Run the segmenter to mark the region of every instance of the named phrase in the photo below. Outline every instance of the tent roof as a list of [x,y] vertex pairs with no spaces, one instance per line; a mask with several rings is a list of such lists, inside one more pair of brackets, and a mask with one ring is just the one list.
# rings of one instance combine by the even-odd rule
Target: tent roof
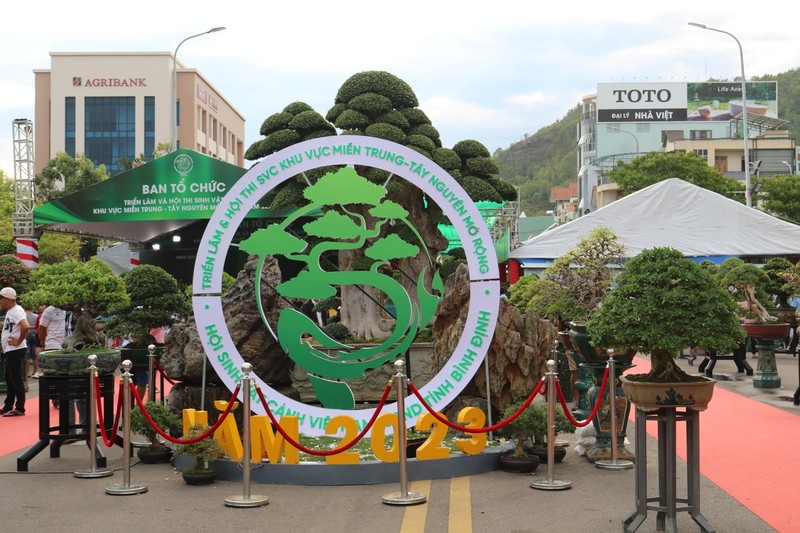
[[[180,149],[67,196],[35,208],[33,215],[36,229],[79,234],[130,242],[146,242],[166,233],[175,231],[198,220],[208,220],[221,199],[247,170],[188,149]],[[264,216],[260,209],[255,209],[247,216]]]
[[608,226],[623,240],[627,257],[633,257],[645,249],[655,247],[670,247],[679,250],[687,257],[728,256],[776,256],[800,254],[800,226],[779,219],[708,190],[677,178],[670,178],[624,197],[589,214],[527,240],[522,245],[511,252],[510,257],[517,259],[556,259],[573,247],[595,227]]

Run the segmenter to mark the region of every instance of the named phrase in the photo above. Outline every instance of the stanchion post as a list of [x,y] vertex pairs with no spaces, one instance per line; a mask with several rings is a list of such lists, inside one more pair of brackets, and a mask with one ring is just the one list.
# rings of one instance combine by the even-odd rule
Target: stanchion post
[[106,488],[106,493],[113,495],[126,495],[137,494],[147,492],[148,488],[147,485],[131,485],[130,480],[131,434],[130,423],[131,395],[130,391],[131,377],[130,371],[133,366],[131,360],[124,360],[121,365],[123,371],[122,375],[123,393],[122,418],[123,422],[123,439],[122,460],[123,482],[111,485]]
[[148,401],[152,402],[155,401],[155,387],[154,364],[155,353],[156,347],[153,343],[147,346],[148,352],[148,382],[147,395]]
[[243,494],[240,496],[232,496],[225,499],[225,505],[230,507],[247,508],[267,505],[269,502],[269,497],[261,495],[251,495],[251,427],[250,429],[251,403],[250,394],[252,365],[249,363],[244,363],[241,369],[244,375],[241,381],[242,407],[242,418],[243,422],[242,426],[243,452],[242,466],[243,470]]
[[531,488],[543,490],[562,490],[571,488],[571,481],[558,479],[554,479],[555,447],[555,410],[557,397],[556,382],[557,377],[556,368],[556,361],[551,359],[547,363],[548,372],[546,372],[548,412],[547,451],[547,480],[534,479],[530,483]]
[[98,469],[96,457],[97,437],[97,415],[95,383],[98,377],[97,366],[96,368],[97,356],[93,354],[87,357],[89,365],[88,372],[88,421],[86,429],[90,458],[90,464],[88,469],[80,469],[74,472],[74,476],[78,478],[92,478],[107,477],[113,475],[112,471],[106,468]]
[[611,437],[611,460],[603,459],[595,461],[595,466],[600,469],[617,470],[631,469],[635,465],[631,460],[618,460],[618,428],[616,412],[616,378],[615,361],[614,357],[615,353],[615,349],[609,349],[608,352],[609,357],[607,367],[609,372],[608,377],[608,393],[610,413]]
[[396,370],[395,379],[397,394],[397,416],[398,420],[397,431],[395,438],[399,453],[400,479],[401,488],[400,492],[390,493],[383,496],[382,501],[387,504],[394,505],[411,505],[423,503],[428,499],[425,494],[414,492],[409,492],[408,487],[407,462],[407,435],[406,431],[404,398],[405,390],[405,374],[404,370],[405,364],[402,359],[397,359],[394,364]]

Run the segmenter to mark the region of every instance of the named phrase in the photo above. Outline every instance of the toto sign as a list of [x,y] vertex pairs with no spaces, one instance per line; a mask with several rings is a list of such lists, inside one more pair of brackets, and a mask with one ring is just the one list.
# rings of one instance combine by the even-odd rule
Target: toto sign
[[[402,205],[387,198],[387,189],[356,174],[354,166],[381,169],[417,187],[440,206],[460,236],[470,271],[470,296],[466,324],[454,352],[438,374],[419,389],[426,402],[441,411],[461,392],[484,360],[495,329],[500,290],[497,262],[493,242],[481,214],[461,186],[438,165],[414,150],[392,142],[371,137],[342,135],[320,138],[293,145],[263,159],[236,182],[221,201],[209,221],[198,251],[193,280],[193,307],[200,338],[209,361],[231,391],[243,377],[241,367],[244,362],[225,324],[221,296],[223,267],[230,246],[260,257],[256,288],[260,285],[261,268],[267,256],[281,256],[302,266],[298,274],[274,287],[286,299],[326,299],[346,285],[370,286],[394,306],[395,327],[388,338],[368,347],[350,346],[330,338],[318,324],[294,308],[283,309],[274,325],[268,322],[255,286],[252,293],[264,323],[290,358],[306,372],[321,406],[303,404],[279,393],[253,374],[275,416],[297,416],[301,433],[322,436],[330,419],[339,415],[351,416],[362,429],[374,413],[374,409],[357,409],[348,381],[362,378],[366,372],[400,358],[434,316],[445,289],[434,258],[429,258],[422,238]],[[303,191],[308,204],[297,209],[280,222],[259,229],[237,244],[231,241],[248,213],[266,193],[292,177],[323,167],[333,169]],[[418,283],[415,298],[411,298],[401,284],[377,267],[391,260],[414,257],[423,254],[433,279],[430,288]],[[373,265],[344,272],[321,267],[321,253],[359,249]],[[407,424],[412,425],[424,410],[415,395],[405,398]],[[267,413],[255,391],[251,391],[251,408],[259,414]],[[404,231],[384,231],[389,225],[400,226]],[[396,412],[396,403],[384,407],[387,413]]]

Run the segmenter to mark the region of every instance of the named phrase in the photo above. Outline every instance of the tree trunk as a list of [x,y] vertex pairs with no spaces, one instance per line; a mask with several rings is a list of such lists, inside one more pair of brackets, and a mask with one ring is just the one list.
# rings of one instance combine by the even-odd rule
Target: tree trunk
[[654,349],[650,355],[651,359],[651,370],[648,374],[648,381],[658,382],[662,383],[667,382],[679,382],[691,380],[691,377],[687,374],[675,363],[674,356],[670,351],[661,349]]
[[[391,198],[409,211],[408,221],[417,229],[423,242],[410,241],[413,244],[426,247],[427,254],[423,249],[417,256],[394,261],[392,266],[398,272],[397,281],[405,288],[414,306],[418,305],[417,288],[417,281],[421,272],[425,269],[424,282],[429,291],[437,257],[440,251],[447,247],[447,243],[437,227],[441,211],[428,199],[428,208],[424,205],[422,192],[415,187],[407,186],[401,195]],[[341,321],[348,329],[353,337],[369,340],[385,338],[390,335],[394,327],[394,319],[384,308],[385,302],[383,294],[371,287],[347,285],[341,287]],[[338,254],[340,271],[351,271],[353,262],[361,256],[361,251],[340,250]],[[360,213],[370,221],[370,217],[365,211]]]

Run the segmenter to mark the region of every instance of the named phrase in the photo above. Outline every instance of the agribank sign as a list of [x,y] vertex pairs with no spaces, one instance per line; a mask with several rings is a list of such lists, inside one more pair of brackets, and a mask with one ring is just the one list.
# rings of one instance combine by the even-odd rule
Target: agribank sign
[[[362,377],[368,371],[401,357],[433,316],[444,291],[444,284],[436,269],[435,258],[427,257],[423,240],[403,206],[387,198],[386,186],[375,184],[358,175],[353,167],[364,166],[388,171],[392,179],[403,179],[422,190],[429,199],[437,203],[459,233],[466,254],[470,275],[470,298],[465,327],[454,352],[441,371],[419,390],[429,404],[442,411],[471,380],[485,356],[494,333],[500,294],[498,267],[491,237],[479,211],[462,187],[437,164],[413,150],[392,142],[371,137],[342,135],[310,140],[271,154],[246,173],[223,197],[209,221],[198,250],[193,279],[193,307],[200,338],[209,361],[231,391],[242,380],[241,366],[245,361],[235,346],[225,323],[220,292],[225,257],[232,246],[259,257],[258,281],[265,258],[278,255],[305,264],[298,275],[275,286],[278,293],[287,298],[328,298],[344,285],[370,286],[395,306],[396,325],[389,338],[369,348],[345,345],[329,337],[316,323],[294,308],[283,309],[276,324],[269,324],[261,304],[259,290],[253,292],[263,321],[292,360],[306,371],[322,406],[307,405],[280,394],[253,374],[275,416],[297,416],[301,433],[322,436],[332,417],[343,415],[354,419],[360,429],[366,426],[375,409],[356,409],[348,381]],[[303,192],[309,202],[280,222],[258,230],[238,243],[232,240],[247,214],[265,194],[290,178],[324,166],[332,169]],[[388,260],[414,257],[424,254],[434,278],[430,287],[425,287],[420,276],[415,299],[410,298],[401,284],[377,268]],[[373,266],[345,273],[320,267],[321,253],[346,249],[361,249]],[[410,426],[425,411],[415,395],[405,398],[406,417]],[[267,413],[255,391],[251,391],[251,407],[260,414]],[[306,214],[323,211],[323,215],[307,223]],[[293,230],[292,224],[301,225],[307,241]],[[396,403],[385,406],[385,413],[396,413]],[[403,232],[385,231],[389,225],[403,227]]]

